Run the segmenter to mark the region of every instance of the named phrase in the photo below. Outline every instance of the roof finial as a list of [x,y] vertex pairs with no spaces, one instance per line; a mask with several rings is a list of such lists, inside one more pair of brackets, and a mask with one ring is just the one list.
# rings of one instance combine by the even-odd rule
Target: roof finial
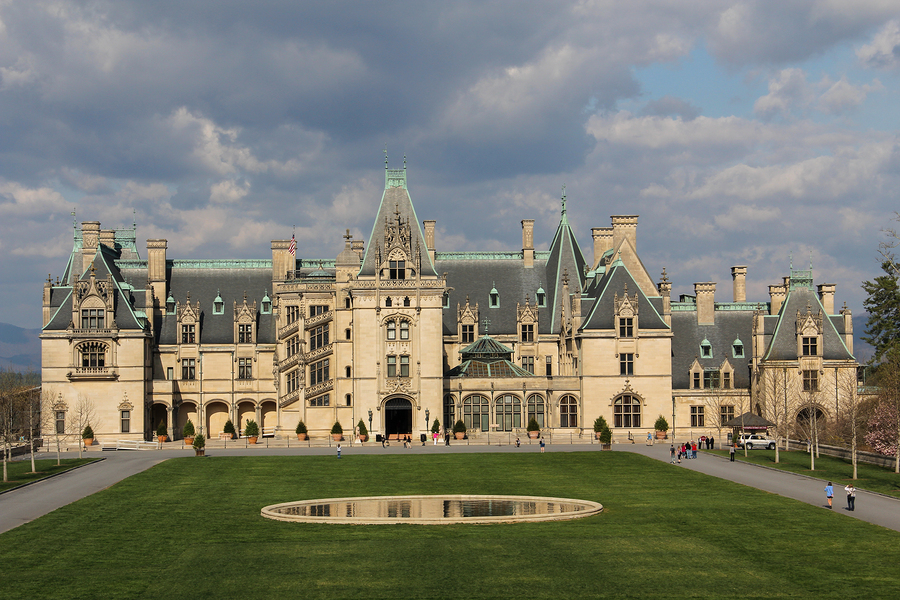
[[664,266],[661,276],[661,281],[663,282],[667,282],[669,281],[668,278],[666,270],[666,269]]
[[484,335],[487,336],[488,334],[489,326],[492,322],[488,319],[486,318],[482,321],[484,328]]
[[792,251],[790,253],[790,269],[793,270]]
[[813,266],[812,259],[813,253],[814,252],[810,251],[809,270],[811,271],[813,270]]
[[384,151],[385,159],[385,169],[388,170],[388,161],[387,144],[385,143]]
[[562,184],[562,195],[561,199],[562,203],[562,215],[566,214],[566,184]]
[[73,239],[77,239],[77,228],[76,209],[73,207],[71,214],[73,217]]
[[405,171],[407,167],[407,158],[405,154],[404,155],[404,159],[403,163],[404,167],[403,167]]

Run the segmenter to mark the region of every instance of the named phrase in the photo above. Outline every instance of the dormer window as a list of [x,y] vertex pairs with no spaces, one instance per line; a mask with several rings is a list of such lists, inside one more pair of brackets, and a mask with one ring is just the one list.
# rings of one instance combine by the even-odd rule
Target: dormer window
[[238,344],[248,344],[253,343],[253,324],[238,324]]
[[818,356],[818,337],[802,337],[802,356]]
[[500,304],[500,298],[498,290],[494,287],[490,290],[489,299],[489,304],[490,308],[499,308]]
[[81,329],[105,329],[105,311],[102,309],[82,309],[81,314]]
[[536,293],[536,301],[538,307],[546,307],[546,295],[544,289],[541,287],[539,287]]
[[182,332],[181,341],[182,344],[195,344],[195,324],[182,324],[181,329]]
[[176,304],[175,300],[170,293],[166,301],[166,314],[170,315],[174,315],[176,310]]
[[619,317],[619,338],[630,338],[634,337],[633,334],[634,317]]
[[701,357],[706,358],[713,358],[713,352],[711,344],[706,338],[701,342],[700,349],[701,353]]
[[261,314],[271,314],[272,303],[270,298],[268,296],[266,291],[263,298],[261,302]]
[[744,347],[742,341],[736,338],[732,345],[733,358],[744,358]]
[[392,280],[402,280],[406,278],[405,261],[403,260],[390,260],[389,263],[389,278]]
[[224,302],[219,293],[217,291],[217,296],[213,303],[213,315],[219,315],[224,314]]

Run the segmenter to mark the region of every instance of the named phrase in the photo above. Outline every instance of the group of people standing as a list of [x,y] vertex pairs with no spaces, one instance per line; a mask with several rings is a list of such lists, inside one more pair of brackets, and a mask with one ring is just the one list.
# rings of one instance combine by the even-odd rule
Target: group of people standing
[[684,443],[677,447],[673,444],[671,445],[670,450],[671,463],[674,464],[676,461],[676,454],[677,456],[677,462],[680,463],[683,457],[687,459],[697,459],[698,442],[691,440],[691,441]]
[[[856,489],[854,485],[851,483],[844,488],[847,495],[847,503],[849,511],[855,511],[855,503]],[[833,509],[832,503],[834,494],[833,485],[831,481],[826,484],[825,490],[828,507],[829,509]]]

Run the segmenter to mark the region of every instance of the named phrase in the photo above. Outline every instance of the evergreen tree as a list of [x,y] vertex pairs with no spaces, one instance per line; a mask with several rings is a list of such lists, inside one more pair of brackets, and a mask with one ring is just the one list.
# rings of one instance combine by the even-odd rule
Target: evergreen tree
[[869,315],[865,331],[866,335],[861,338],[875,348],[873,363],[879,363],[892,348],[900,349],[900,289],[892,263],[886,260],[881,264],[885,274],[863,283],[863,288],[868,295],[863,304]]

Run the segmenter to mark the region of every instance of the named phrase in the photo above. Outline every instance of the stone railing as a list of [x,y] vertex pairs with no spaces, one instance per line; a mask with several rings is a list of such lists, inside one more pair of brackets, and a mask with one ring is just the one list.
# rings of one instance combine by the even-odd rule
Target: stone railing
[[334,311],[327,311],[327,312],[307,318],[304,323],[304,328],[307,330],[332,320],[334,315]]
[[278,330],[278,338],[283,339],[288,336],[298,331],[300,322],[299,319],[289,324],[282,327]]
[[333,378],[306,388],[306,397],[311,398],[325,392],[332,390],[334,387],[334,382]]
[[116,368],[104,367],[77,367],[72,371],[68,372],[67,376],[69,380],[82,379],[103,379],[114,380],[118,378],[118,374]]
[[299,351],[293,355],[283,360],[279,361],[278,366],[279,370],[284,370],[297,364],[300,362],[303,355]]
[[302,390],[298,389],[281,397],[279,404],[282,408],[298,400]]
[[310,363],[319,358],[332,353],[333,351],[333,344],[329,344],[304,354],[303,357],[303,361],[306,363]]

